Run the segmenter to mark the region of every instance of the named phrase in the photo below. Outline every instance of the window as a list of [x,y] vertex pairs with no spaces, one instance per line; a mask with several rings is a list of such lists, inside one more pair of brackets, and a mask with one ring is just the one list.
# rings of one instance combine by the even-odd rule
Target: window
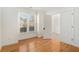
[[27,32],[34,31],[34,16],[32,14],[26,13],[19,13],[20,25],[20,32]]
[[34,31],[34,20],[33,16],[30,20],[29,18],[29,31]]
[[20,32],[27,32],[27,18],[21,17],[20,18]]

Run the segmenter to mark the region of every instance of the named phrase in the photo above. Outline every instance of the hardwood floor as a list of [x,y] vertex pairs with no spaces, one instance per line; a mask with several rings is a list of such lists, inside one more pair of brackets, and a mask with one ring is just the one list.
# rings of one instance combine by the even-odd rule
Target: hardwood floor
[[18,51],[19,47],[18,43],[14,43],[16,44],[7,45],[2,47],[1,51],[4,52],[14,52]]
[[61,42],[55,39],[43,39],[43,37],[37,38],[39,37],[34,37],[32,38],[21,40],[16,44],[14,44],[2,47],[2,50],[0,51],[5,52],[79,52],[79,48],[77,47],[75,47],[71,45]]
[[23,40],[25,41],[20,41],[20,48],[19,49],[21,50],[18,50],[22,52],[22,51],[26,52],[24,51],[33,52],[79,52],[79,48],[77,47],[75,47],[71,45],[64,43],[54,39],[50,39],[36,38],[30,38],[32,39]]

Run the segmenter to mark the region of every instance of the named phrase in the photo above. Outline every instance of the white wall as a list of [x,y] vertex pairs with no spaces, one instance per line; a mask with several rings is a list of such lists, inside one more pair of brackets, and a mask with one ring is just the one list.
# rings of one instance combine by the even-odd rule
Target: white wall
[[2,21],[1,13],[2,15],[1,11],[1,7],[0,10],[0,46],[1,48],[1,44],[2,34],[2,23],[1,25]]
[[[29,10],[25,8],[15,8],[11,7],[13,8],[9,7],[5,7],[7,8],[2,8],[3,10],[2,9],[3,14],[2,17],[3,15],[2,23],[2,27],[3,31],[2,29],[2,35],[3,39],[0,40],[0,43],[2,41],[1,45],[4,46],[5,45],[12,44],[18,42],[18,40],[29,38],[35,36],[36,36],[36,29],[35,32],[25,33],[20,33],[19,29],[20,31],[19,26],[18,13],[19,12],[23,12],[28,13],[26,12],[34,14],[35,13],[31,10]],[[1,23],[0,22],[0,24],[1,24]]]
[[2,41],[2,45],[12,44],[18,42],[17,40],[18,40],[19,29],[18,25],[18,21],[17,18],[18,20],[17,15],[17,8],[10,8],[6,7],[8,8],[3,8],[3,19],[2,19],[3,21],[2,26],[3,24],[3,29],[2,33],[3,31],[2,35],[3,37]]

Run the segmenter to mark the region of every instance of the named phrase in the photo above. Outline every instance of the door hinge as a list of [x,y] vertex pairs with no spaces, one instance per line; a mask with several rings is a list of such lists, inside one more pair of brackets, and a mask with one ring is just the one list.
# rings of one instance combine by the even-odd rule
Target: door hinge
[[75,39],[72,38],[71,40],[73,41]]
[[71,14],[74,15],[74,13]]
[[74,26],[71,27],[74,28]]

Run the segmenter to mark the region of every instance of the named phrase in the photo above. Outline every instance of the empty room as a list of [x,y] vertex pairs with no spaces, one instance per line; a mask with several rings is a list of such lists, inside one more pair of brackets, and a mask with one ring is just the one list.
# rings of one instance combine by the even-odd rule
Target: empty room
[[79,8],[77,7],[0,7],[0,52],[79,52],[79,32],[78,34],[79,30]]

